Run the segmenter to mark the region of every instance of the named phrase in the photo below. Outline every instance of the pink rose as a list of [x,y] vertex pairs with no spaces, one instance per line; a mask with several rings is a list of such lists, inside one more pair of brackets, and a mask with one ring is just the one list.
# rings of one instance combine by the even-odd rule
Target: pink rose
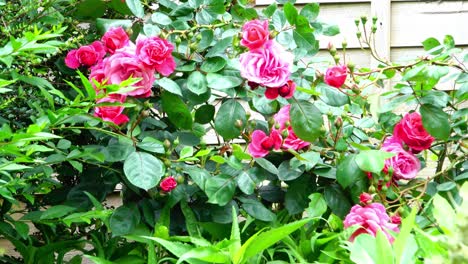
[[290,123],[290,118],[289,114],[291,105],[287,105],[282,107],[278,113],[274,115],[275,125],[272,130],[277,130],[281,135],[285,131],[287,131],[287,137],[285,138],[281,148],[286,149],[290,149],[298,150],[306,147],[310,145],[310,143],[303,140],[297,137],[289,123]]
[[251,155],[256,158],[264,157],[268,154],[270,150],[274,149],[278,150],[280,148],[282,141],[281,135],[276,131],[272,131],[268,137],[262,130],[254,130],[251,136],[251,141],[248,146],[248,150]]
[[347,77],[347,68],[344,64],[340,66],[334,66],[330,68],[327,69],[324,79],[325,83],[329,85],[334,87],[339,88],[344,84]]
[[140,35],[137,39],[136,46],[136,54],[139,59],[147,66],[155,69],[160,73],[165,76],[170,75],[176,69],[176,64],[172,56],[172,52],[174,47],[171,43],[166,40],[162,39],[158,37],[145,37]]
[[385,160],[385,167],[388,169],[393,167],[393,176],[392,178],[396,180],[403,179],[407,180],[415,178],[421,167],[419,159],[409,152],[403,149],[400,143],[393,138],[395,137],[388,137],[384,142],[380,150],[396,154],[394,156]]
[[164,178],[160,183],[160,188],[165,192],[169,192],[176,188],[177,184],[177,181],[175,180],[173,176],[171,176]]
[[279,87],[271,88],[267,88],[265,92],[265,97],[268,99],[273,100],[280,96],[286,99],[292,98],[296,89],[296,85],[292,80],[288,80],[283,86]]
[[80,47],[80,48],[75,50],[71,50],[67,55],[65,59],[65,64],[70,68],[75,69],[83,65],[88,67],[92,66],[101,61],[106,54],[103,44],[99,41],[92,42],[92,44]]
[[350,237],[350,241],[354,241],[357,236],[361,234],[366,233],[376,236],[376,235],[379,230],[383,232],[391,243],[394,241],[394,237],[389,233],[389,230],[396,232],[400,232],[397,224],[392,223],[390,217],[386,212],[385,208],[382,204],[378,203],[372,203],[364,206],[356,205],[352,207],[350,212],[345,218],[344,222],[344,227],[348,228],[355,225],[360,226]]
[[118,84],[130,78],[140,78],[142,79],[135,84],[133,84],[137,88],[124,94],[126,95],[138,97],[149,97],[152,93],[151,89],[154,81],[154,70],[147,67],[141,63],[135,55],[131,52],[130,49],[124,49],[118,51],[108,58],[104,63],[104,76],[106,77],[109,84]]
[[107,50],[110,54],[114,54],[116,50],[124,47],[128,44],[129,40],[129,37],[125,31],[122,27],[119,27],[115,28],[111,28],[103,35],[102,39],[101,39],[105,46]]
[[413,153],[418,153],[429,148],[434,140],[434,138],[427,132],[423,126],[422,121],[421,115],[416,112],[411,113],[407,113],[394,128],[394,136],[401,140],[410,148]]
[[269,39],[268,20],[260,21],[262,20],[253,20],[244,24],[243,28],[242,37],[240,44],[250,49],[256,49],[262,47]]
[[285,50],[281,45],[272,40],[265,43],[264,48],[249,51],[240,55],[241,76],[251,82],[257,83],[266,87],[281,87],[289,80],[291,68],[293,64],[293,55]]
[[[118,125],[125,123],[129,121],[129,118],[125,115],[121,113],[125,110],[123,106],[100,106],[95,108],[94,116],[99,117],[105,121],[109,121],[114,123]],[[125,101],[126,97],[122,95],[116,94],[110,94],[109,96],[101,99],[96,102],[101,103],[107,102],[111,103],[114,102],[118,102],[122,103]]]

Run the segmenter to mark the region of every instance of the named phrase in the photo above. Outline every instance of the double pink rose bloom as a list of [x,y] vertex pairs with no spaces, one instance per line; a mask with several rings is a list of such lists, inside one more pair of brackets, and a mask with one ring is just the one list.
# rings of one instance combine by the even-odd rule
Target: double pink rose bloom
[[352,226],[360,226],[350,237],[350,241],[354,241],[354,240],[358,235],[366,233],[371,235],[376,236],[379,231],[383,232],[383,233],[391,243],[394,241],[394,237],[390,234],[390,230],[397,233],[399,232],[398,224],[396,223],[399,219],[395,218],[391,218],[387,213],[385,208],[382,204],[378,203],[371,203],[364,206],[358,205],[354,205],[351,209],[350,213],[345,217],[344,223],[344,227],[348,228]]
[[310,143],[302,140],[297,137],[292,129],[290,125],[290,118],[289,114],[290,110],[290,105],[285,105],[287,106],[282,107],[278,113],[274,115],[274,119],[276,124],[271,130],[270,135],[266,135],[263,131],[259,130],[255,130],[252,134],[251,141],[248,146],[248,151],[253,157],[258,158],[266,156],[271,150],[276,149],[274,150],[285,149],[283,150],[291,149],[298,150],[306,147],[310,145]]
[[427,132],[423,126],[422,122],[422,118],[420,114],[416,112],[411,113],[407,113],[394,128],[394,136],[398,138],[406,144],[410,149],[414,153],[418,153],[429,148],[434,140],[434,138]]
[[388,171],[390,167],[393,171],[393,180],[409,180],[415,178],[421,167],[420,161],[414,154],[418,153],[430,147],[434,139],[424,128],[422,124],[422,119],[419,113],[415,112],[411,113],[407,113],[397,125],[395,126],[393,136],[386,139],[383,144],[381,150],[396,154],[385,161],[385,170]]
[[[81,66],[90,67],[89,79],[95,88],[97,93],[100,92],[94,82],[102,84],[118,84],[130,78],[136,78],[140,79],[137,83],[133,84],[134,89],[128,92],[122,93],[118,99],[115,94],[99,100],[99,102],[124,102],[126,96],[143,97],[143,98],[151,96],[156,71],[164,76],[168,76],[175,70],[176,66],[174,58],[172,57],[173,45],[167,41],[157,37],[151,37],[139,36],[136,41],[136,45],[131,41],[122,27],[112,28],[106,32],[100,41],[95,41],[91,45],[83,46],[78,49],[70,51],[64,61],[68,67],[75,69]],[[118,125],[128,121],[128,117],[122,114],[124,108],[121,106],[107,106],[105,107],[98,107],[95,112],[96,116],[100,117],[104,120],[113,122]],[[105,58],[107,52],[111,55]]]
[[325,83],[336,88],[340,88],[345,82],[347,77],[348,68],[344,65],[340,65],[338,66],[334,66],[330,68],[328,68],[325,74],[324,79]]
[[279,95],[285,98],[291,98],[295,90],[295,84],[289,80],[294,58],[292,54],[288,52],[279,44],[274,40],[270,39],[270,33],[268,29],[268,21],[252,20],[245,24],[244,23],[241,44],[249,49],[249,51],[240,55],[241,72],[241,76],[246,79],[251,83],[261,85],[267,88],[265,95],[269,99],[276,99]]

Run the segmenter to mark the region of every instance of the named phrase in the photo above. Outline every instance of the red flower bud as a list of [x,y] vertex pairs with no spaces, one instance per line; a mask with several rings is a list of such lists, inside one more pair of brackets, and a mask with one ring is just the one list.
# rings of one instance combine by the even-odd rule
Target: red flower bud
[[176,188],[177,184],[177,182],[173,176],[171,176],[164,178],[160,183],[160,188],[165,192],[169,192]]

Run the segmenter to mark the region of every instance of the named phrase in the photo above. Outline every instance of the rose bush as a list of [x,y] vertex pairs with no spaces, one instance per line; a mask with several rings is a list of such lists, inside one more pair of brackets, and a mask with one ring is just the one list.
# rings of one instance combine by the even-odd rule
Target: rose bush
[[[450,36],[442,42],[432,39],[424,44],[427,53],[406,64],[398,64],[376,56],[380,64],[374,69],[357,66],[344,58],[346,50],[329,45],[329,65],[309,63],[319,50],[317,38],[339,32],[336,26],[320,22],[318,4],[307,4],[298,9],[292,3],[272,4],[261,11],[244,2],[203,1],[159,1],[157,5],[128,0],[124,1],[96,1],[93,9],[86,0],[67,7],[73,20],[58,20],[75,30],[69,32],[52,16],[33,27],[23,37],[21,27],[9,33],[12,38],[0,40],[0,91],[6,100],[0,104],[0,156],[1,234],[15,245],[22,259],[18,260],[9,253],[0,256],[1,261],[12,263],[80,263],[84,257],[98,263],[254,263],[283,262],[295,263],[374,262],[417,263],[441,257],[458,262],[457,245],[464,245],[460,235],[465,225],[444,221],[442,214],[454,216],[450,203],[460,212],[463,193],[460,187],[466,180],[466,90],[468,73]],[[362,44],[372,44],[378,20],[364,17],[356,21]],[[31,10],[45,8],[54,14],[69,2],[57,1],[50,7],[47,0],[32,3]],[[446,92],[437,89],[443,78],[457,89]],[[89,29],[77,29],[76,22],[90,23]],[[6,3],[5,11],[21,7],[14,3]],[[119,202],[114,206],[107,202],[115,196]],[[28,68],[21,64],[24,57],[30,60]],[[25,17],[39,21],[33,12]],[[27,51],[32,45],[37,53]],[[7,51],[14,46],[18,52]]]

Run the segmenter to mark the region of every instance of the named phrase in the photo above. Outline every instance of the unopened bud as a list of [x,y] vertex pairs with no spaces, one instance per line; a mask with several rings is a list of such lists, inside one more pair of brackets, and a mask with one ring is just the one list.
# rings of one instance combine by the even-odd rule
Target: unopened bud
[[362,204],[365,205],[372,203],[373,198],[372,195],[371,195],[367,193],[362,193],[361,195],[360,193],[359,199]]
[[289,135],[289,133],[287,129],[283,130],[281,134],[283,138],[287,138]]
[[341,128],[343,124],[342,118],[340,117],[339,117],[335,120],[334,124],[336,128]]
[[329,51],[329,53],[333,56],[335,56],[337,51],[335,47],[333,46]]
[[327,49],[330,50],[333,48],[334,48],[334,46],[332,42],[329,42],[327,46]]
[[174,146],[180,145],[178,144],[180,143],[178,138],[176,138],[173,143]]
[[356,26],[359,27],[360,21],[359,19],[355,19],[355,21],[354,21]]
[[242,120],[238,119],[237,119],[234,124],[235,127],[241,129],[243,127],[243,123]]
[[376,188],[372,185],[368,188],[368,192],[371,193],[375,193],[376,192]]
[[375,25],[378,19],[375,15],[373,18],[372,16],[372,21],[373,25]]
[[372,33],[376,33],[377,29],[377,26],[373,25],[371,28]]
[[280,124],[279,123],[275,123],[275,129],[280,129]]
[[349,62],[347,63],[347,67],[351,73],[352,71],[353,73],[355,66],[355,64],[351,62]]
[[180,37],[178,35],[175,39],[176,46],[177,44],[178,46],[181,42],[182,41]]
[[367,21],[367,17],[365,16],[361,16],[361,18],[360,18],[363,25],[365,25]]
[[185,180],[185,179],[182,175],[178,175],[176,178],[177,183],[179,184],[183,184]]
[[171,167],[171,163],[172,164],[170,160],[166,159],[164,161],[164,165],[167,167]]
[[198,45],[198,43],[194,42],[195,43],[191,43],[189,46],[189,47],[191,51],[195,51],[197,49]]
[[247,120],[250,119],[251,115],[251,112],[250,111],[246,111],[246,116]]
[[347,42],[344,40],[342,43],[342,48],[345,49],[347,48]]
[[164,146],[167,151],[171,146],[171,142],[167,139],[165,139],[163,143]]
[[291,121],[287,121],[284,123],[285,127],[289,127],[291,125],[290,122]]
[[202,35],[201,34],[197,34],[196,38],[199,42],[202,38]]
[[362,35],[362,34],[359,30],[356,34],[357,38],[360,39]]
[[195,35],[194,34],[193,32],[189,32],[188,35],[189,38],[191,38]]

